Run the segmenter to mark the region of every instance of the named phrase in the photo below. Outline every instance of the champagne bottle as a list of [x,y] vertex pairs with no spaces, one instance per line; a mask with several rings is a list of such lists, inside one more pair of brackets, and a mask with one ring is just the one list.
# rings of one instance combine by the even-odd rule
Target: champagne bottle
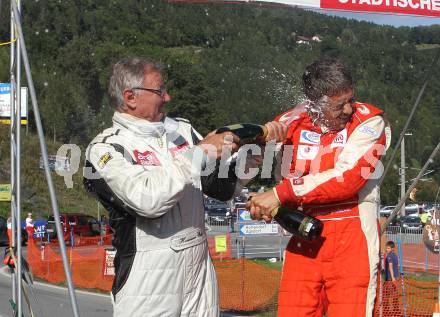
[[278,207],[271,212],[272,216],[278,223],[281,226],[286,230],[294,235],[299,236],[305,239],[310,240],[314,240],[320,237],[323,229],[323,224],[320,220],[313,217],[307,215],[301,212],[283,207]]
[[229,131],[237,135],[240,139],[240,144],[259,143],[264,143],[268,132],[267,128],[265,126],[256,124],[248,123],[241,123],[239,124],[227,125],[216,130],[217,134]]

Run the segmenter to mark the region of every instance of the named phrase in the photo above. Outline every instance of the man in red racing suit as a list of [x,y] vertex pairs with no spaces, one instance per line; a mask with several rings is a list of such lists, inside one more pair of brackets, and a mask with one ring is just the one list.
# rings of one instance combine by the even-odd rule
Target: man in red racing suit
[[322,300],[321,292],[325,292],[328,301],[327,316],[372,316],[376,289],[376,282],[379,259],[379,241],[377,215],[380,197],[377,183],[383,168],[379,161],[384,152],[389,135],[382,111],[371,105],[354,101],[351,78],[341,62],[331,59],[321,59],[310,65],[303,76],[304,91],[309,100],[303,104],[279,116],[277,120],[288,124],[289,128],[284,147],[293,146],[293,155],[288,173],[276,187],[264,193],[254,195],[248,204],[253,218],[269,220],[271,211],[280,205],[300,210],[323,221],[324,227],[321,240],[307,241],[294,235],[287,246],[279,297],[279,316],[305,317],[322,315],[320,304]]

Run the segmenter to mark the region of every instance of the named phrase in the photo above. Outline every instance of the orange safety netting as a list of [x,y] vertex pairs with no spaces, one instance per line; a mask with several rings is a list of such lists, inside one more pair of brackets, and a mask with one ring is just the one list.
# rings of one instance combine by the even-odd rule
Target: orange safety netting
[[394,282],[390,281],[386,281],[382,283],[381,288],[378,288],[377,298],[374,316],[391,317],[405,316],[410,317],[419,317],[423,316],[430,317],[433,315],[434,308],[437,301],[438,292],[437,287],[438,283],[433,281],[420,281],[405,277]]
[[238,260],[224,261],[215,261],[215,267],[219,285],[220,293],[221,309],[225,310],[242,311],[276,310],[277,302],[277,297],[281,276],[281,272],[256,263],[243,258]]
[[[266,309],[275,309],[281,272],[275,270],[246,259],[231,260],[231,247],[229,234],[226,239],[227,252],[221,253],[215,252],[215,242],[214,237],[208,239],[208,244],[214,258],[214,265],[217,273],[222,309],[227,310],[252,311]],[[104,275],[105,259],[105,249],[110,246],[99,246],[96,240],[94,245],[90,245],[72,248],[67,246],[67,255],[69,260],[73,282],[76,287],[98,289],[104,291],[110,291],[114,276]],[[40,245],[34,240],[30,240],[28,247],[28,260],[34,276],[52,283],[65,283],[65,276],[59,246],[55,243]]]
[[[98,289],[104,291],[110,291],[113,280],[113,276],[103,274],[104,270],[105,252],[106,247],[97,245],[90,245],[77,248],[67,247],[67,255],[71,269],[73,282],[76,287]],[[28,249],[28,261],[31,267],[32,273],[37,277],[52,283],[64,283],[66,280],[59,246],[57,244],[37,245],[33,240],[29,240]]]
[[[111,245],[112,237],[112,235],[96,236],[88,237],[90,236],[84,236],[74,235],[73,240],[73,246],[76,247],[80,246],[99,245],[107,245],[107,246]],[[53,239],[55,240],[50,241],[50,245],[59,245],[59,241],[57,239]],[[66,242],[67,243],[65,244],[70,246],[72,244],[69,238]]]

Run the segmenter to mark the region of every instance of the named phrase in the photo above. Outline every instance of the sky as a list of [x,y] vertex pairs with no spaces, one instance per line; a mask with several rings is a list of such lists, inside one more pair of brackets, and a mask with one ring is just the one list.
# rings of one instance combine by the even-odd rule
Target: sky
[[440,17],[423,17],[419,16],[399,15],[386,14],[366,13],[349,12],[330,10],[323,10],[317,9],[313,10],[320,13],[352,19],[368,21],[378,24],[384,24],[391,25],[396,27],[403,26],[408,26],[412,27],[414,26],[440,24]]

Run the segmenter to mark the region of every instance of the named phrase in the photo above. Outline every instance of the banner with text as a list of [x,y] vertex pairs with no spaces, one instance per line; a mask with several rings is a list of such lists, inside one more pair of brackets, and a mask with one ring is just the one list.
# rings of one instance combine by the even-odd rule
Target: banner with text
[[219,3],[223,2],[228,3],[234,2],[259,3],[266,3],[308,7],[314,8],[329,9],[347,11],[369,12],[395,14],[411,15],[434,16],[440,16],[440,0],[261,0],[257,1],[249,0],[221,1],[223,0],[169,0],[169,2],[203,2],[207,3],[212,2]]

